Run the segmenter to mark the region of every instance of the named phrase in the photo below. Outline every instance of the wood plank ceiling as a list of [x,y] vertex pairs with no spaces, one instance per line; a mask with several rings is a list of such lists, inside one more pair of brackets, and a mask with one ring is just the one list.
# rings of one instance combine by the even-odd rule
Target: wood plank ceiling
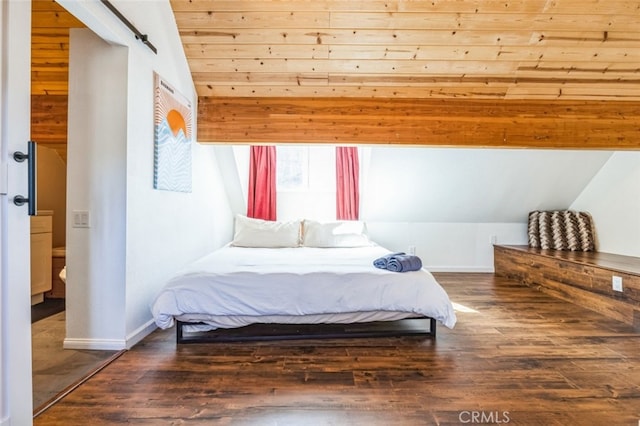
[[640,2],[623,0],[542,0],[321,1],[272,0],[265,1],[170,0],[199,97],[198,132],[199,141],[342,143],[596,148],[616,147],[635,150],[639,145],[640,114],[637,103],[640,96]]
[[170,0],[199,96],[234,97],[324,97],[433,98],[588,100],[640,100],[640,2],[625,0],[481,0],[381,1],[281,0],[258,1]]
[[[384,1],[280,0],[170,0],[199,99],[197,128],[199,142],[279,143],[284,142],[600,148],[638,149],[640,141],[640,0],[478,0]],[[83,25],[52,0],[33,0],[32,101],[36,137],[53,144],[66,143],[66,84],[68,65],[68,28]]]

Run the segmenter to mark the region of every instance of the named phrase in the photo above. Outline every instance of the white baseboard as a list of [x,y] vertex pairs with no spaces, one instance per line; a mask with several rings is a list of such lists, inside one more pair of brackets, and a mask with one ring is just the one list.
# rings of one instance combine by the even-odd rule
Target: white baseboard
[[69,338],[65,338],[63,342],[63,348],[66,349],[91,350],[121,350],[126,349],[126,341],[119,339],[87,339]]
[[66,349],[91,350],[128,350],[157,328],[153,320],[149,320],[149,321],[127,336],[125,340],[117,339],[94,339],[88,338],[84,339],[74,338],[65,338],[62,346]]
[[153,319],[151,319],[126,337],[126,349],[129,349],[139,342],[158,328]]

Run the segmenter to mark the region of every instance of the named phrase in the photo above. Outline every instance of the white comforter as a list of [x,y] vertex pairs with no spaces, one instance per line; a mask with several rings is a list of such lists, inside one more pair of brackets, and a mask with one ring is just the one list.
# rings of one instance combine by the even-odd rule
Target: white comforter
[[[351,314],[379,312],[426,316],[434,318],[451,329],[456,323],[455,313],[447,294],[430,273],[424,270],[400,273],[375,268],[372,261],[390,251],[378,246],[347,248],[246,248],[226,246],[195,262],[171,279],[152,304],[152,311],[156,324],[161,328],[171,328],[176,317],[193,321],[203,320],[214,328],[239,326],[254,322],[271,322],[263,318],[283,319],[287,317],[314,316],[331,319],[334,314]],[[217,321],[217,319],[242,317],[242,321]]]

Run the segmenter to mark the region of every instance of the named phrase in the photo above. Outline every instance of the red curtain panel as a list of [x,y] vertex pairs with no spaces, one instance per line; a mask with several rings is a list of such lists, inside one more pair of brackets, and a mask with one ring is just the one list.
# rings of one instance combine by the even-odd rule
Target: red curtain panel
[[358,151],[357,147],[336,147],[336,218],[339,220],[358,220],[359,216],[359,164]]
[[249,217],[267,220],[276,220],[276,150],[275,146],[250,146],[250,166],[249,175],[247,216]]

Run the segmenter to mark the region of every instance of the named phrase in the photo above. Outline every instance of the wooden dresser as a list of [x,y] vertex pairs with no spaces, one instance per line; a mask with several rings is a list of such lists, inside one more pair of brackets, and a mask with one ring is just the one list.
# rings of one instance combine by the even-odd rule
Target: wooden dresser
[[31,216],[31,305],[44,301],[44,293],[51,290],[52,286],[52,216],[53,212],[49,211],[38,211],[38,216]]

